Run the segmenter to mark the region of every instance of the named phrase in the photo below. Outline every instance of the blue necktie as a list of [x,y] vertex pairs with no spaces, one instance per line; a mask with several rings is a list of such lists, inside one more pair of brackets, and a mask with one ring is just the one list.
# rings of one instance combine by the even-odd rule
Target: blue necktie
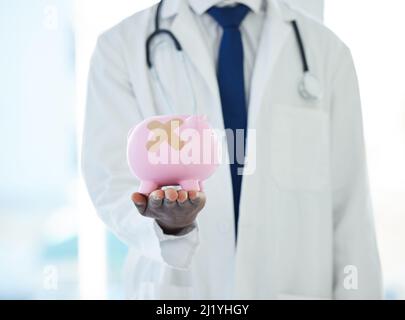
[[[223,34],[219,52],[218,66],[217,75],[221,98],[225,129],[232,129],[235,142],[238,128],[243,130],[242,137],[243,146],[234,142],[228,137],[228,149],[230,154],[230,158],[234,160],[230,166],[232,180],[235,217],[235,228],[237,236],[239,214],[239,210],[242,180],[242,175],[238,173],[238,168],[243,168],[245,152],[245,144],[247,124],[247,114],[244,78],[244,57],[242,39],[239,27],[242,22],[249,12],[249,7],[240,4],[233,7],[213,7],[207,11],[210,16],[212,16],[223,29]],[[237,157],[240,160],[238,164]]]

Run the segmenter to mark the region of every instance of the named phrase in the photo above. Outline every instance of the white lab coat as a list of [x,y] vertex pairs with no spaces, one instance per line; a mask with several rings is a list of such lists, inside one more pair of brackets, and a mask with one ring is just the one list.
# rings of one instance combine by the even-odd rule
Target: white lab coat
[[[249,106],[249,128],[256,130],[257,142],[248,146],[251,152],[255,146],[257,156],[255,173],[243,177],[238,243],[235,248],[233,201],[229,165],[223,164],[205,186],[208,202],[198,221],[198,226],[190,234],[180,237],[165,237],[153,221],[139,216],[130,199],[131,193],[137,191],[138,182],[131,176],[126,159],[126,140],[128,131],[145,117],[168,112],[146,65],[145,42],[154,27],[155,7],[136,14],[100,36],[93,58],[89,78],[88,100],[83,151],[83,170],[90,194],[100,216],[116,235],[128,244],[130,251],[125,268],[125,283],[128,298],[141,299],[234,299],[320,298],[331,299],[380,298],[382,293],[380,267],[376,243],[368,185],[358,85],[350,51],[331,31],[298,11],[277,0],[268,0],[268,13],[253,75]],[[184,48],[199,111],[206,114],[214,128],[224,128],[214,63],[209,55],[186,1],[170,0],[163,8],[162,24],[176,35]],[[162,37],[154,45],[154,61],[160,77],[179,114],[192,113],[190,91],[184,76],[184,65],[171,42]],[[297,19],[304,40],[311,70],[321,81],[324,97],[318,102],[309,102],[300,97],[297,86],[302,76],[302,64],[290,20]]]

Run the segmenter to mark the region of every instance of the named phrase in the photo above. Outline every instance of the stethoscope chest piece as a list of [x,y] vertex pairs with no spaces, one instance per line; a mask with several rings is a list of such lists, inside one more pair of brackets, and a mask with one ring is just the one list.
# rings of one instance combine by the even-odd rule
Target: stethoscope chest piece
[[319,101],[322,97],[322,88],[320,83],[318,79],[308,71],[306,72],[305,72],[300,83],[299,84],[299,92],[302,97],[306,100],[315,101]]

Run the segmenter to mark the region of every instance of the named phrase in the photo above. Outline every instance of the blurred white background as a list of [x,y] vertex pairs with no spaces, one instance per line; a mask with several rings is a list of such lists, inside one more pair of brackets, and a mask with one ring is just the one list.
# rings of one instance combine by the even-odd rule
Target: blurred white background
[[[151,0],[0,0],[0,83],[2,90],[0,103],[0,298],[20,298],[25,299],[122,298],[121,268],[127,249],[105,229],[92,208],[79,173],[80,141],[85,103],[87,74],[91,55],[98,35],[124,18],[156,2]],[[366,138],[379,244],[384,271],[386,298],[405,298],[405,167],[405,92],[402,79],[405,69],[405,44],[401,33],[405,28],[405,20],[401,18],[405,8],[404,0],[288,0],[303,7],[320,20],[325,16],[325,23],[349,45],[353,53],[361,85]]]
[[370,178],[374,205],[378,238],[386,288],[386,297],[405,299],[405,112],[405,84],[403,75],[405,74],[405,43],[404,39],[405,21],[403,17],[405,10],[405,1],[401,0],[325,0],[325,23],[340,37],[348,44],[352,51],[358,73],[363,106],[363,112]]

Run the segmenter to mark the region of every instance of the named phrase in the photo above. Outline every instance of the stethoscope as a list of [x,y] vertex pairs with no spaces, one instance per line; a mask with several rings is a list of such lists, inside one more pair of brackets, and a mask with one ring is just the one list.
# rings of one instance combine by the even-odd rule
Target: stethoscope
[[[151,49],[152,41],[161,35],[167,35],[173,42],[176,50],[181,54],[181,58],[185,66],[185,70],[187,81],[193,95],[193,104],[195,113],[197,113],[197,105],[195,100],[195,96],[193,88],[191,84],[191,78],[185,58],[182,45],[174,34],[170,30],[161,28],[160,25],[160,19],[162,6],[164,1],[162,0],[158,5],[155,18],[155,31],[147,38],[146,45],[146,52],[147,66],[152,73],[158,85],[159,90],[164,97],[165,97],[166,103],[171,111],[174,111],[173,105],[167,98],[168,95],[165,92],[164,87],[154,67],[152,59]],[[292,20],[291,22],[295,35],[298,46],[303,69],[303,74],[298,86],[298,91],[301,97],[305,100],[314,102],[319,101],[322,97],[322,89],[318,78],[310,72],[309,66],[302,37],[296,20]]]

